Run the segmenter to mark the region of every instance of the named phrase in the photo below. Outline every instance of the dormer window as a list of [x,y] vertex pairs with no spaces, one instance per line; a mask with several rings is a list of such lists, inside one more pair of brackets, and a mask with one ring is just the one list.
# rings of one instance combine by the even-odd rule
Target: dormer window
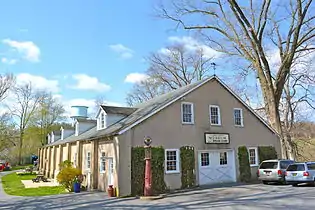
[[103,128],[105,128],[105,114],[103,111],[100,116],[100,126],[101,130]]

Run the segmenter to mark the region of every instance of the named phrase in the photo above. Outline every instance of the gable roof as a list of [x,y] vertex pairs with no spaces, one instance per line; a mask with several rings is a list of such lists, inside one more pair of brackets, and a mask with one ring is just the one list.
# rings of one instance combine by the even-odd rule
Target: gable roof
[[137,111],[137,108],[129,107],[119,107],[113,106],[101,105],[100,107],[108,114],[115,114],[128,115],[132,114],[136,109]]
[[255,116],[268,128],[274,133],[277,134],[277,132],[260,116],[248,105],[221,80],[216,76],[211,77],[207,78],[172,91],[170,92],[156,97],[143,103],[137,105],[133,108],[138,108],[133,113],[114,124],[102,130],[98,130],[91,138],[92,139],[101,137],[106,136],[120,135],[162,110],[175,102],[190,93],[208,82],[212,80],[216,80],[220,84],[229,92],[240,102]]

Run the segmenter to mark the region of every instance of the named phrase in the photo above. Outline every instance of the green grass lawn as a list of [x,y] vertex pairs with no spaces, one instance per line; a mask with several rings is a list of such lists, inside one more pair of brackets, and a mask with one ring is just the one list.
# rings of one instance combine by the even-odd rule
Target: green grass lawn
[[62,194],[66,193],[65,189],[62,187],[49,187],[29,188],[25,188],[21,180],[30,180],[36,177],[36,175],[23,175],[19,176],[15,173],[11,173],[2,177],[2,182],[3,188],[6,193],[10,195],[21,196],[40,196],[51,195]]
[[12,166],[11,168],[12,172],[14,170],[26,169],[24,168],[32,166],[34,165],[18,165],[16,166]]

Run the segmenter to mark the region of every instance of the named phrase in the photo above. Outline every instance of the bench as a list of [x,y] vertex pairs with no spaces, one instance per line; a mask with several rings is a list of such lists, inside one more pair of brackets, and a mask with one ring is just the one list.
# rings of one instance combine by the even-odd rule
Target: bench
[[41,181],[45,182],[49,182],[46,177],[43,176],[45,175],[38,174],[36,178],[32,179],[33,183],[36,182],[37,182],[37,183]]

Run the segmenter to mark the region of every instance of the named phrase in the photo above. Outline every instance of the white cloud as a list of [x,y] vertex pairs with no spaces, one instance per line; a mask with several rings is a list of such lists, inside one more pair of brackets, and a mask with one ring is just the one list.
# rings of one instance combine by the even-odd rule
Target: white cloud
[[127,83],[138,83],[147,79],[149,77],[145,74],[141,73],[131,73],[127,75],[124,81]]
[[2,59],[1,57],[1,62],[6,64],[13,65],[17,63],[17,59],[9,59],[5,57],[3,57]]
[[40,90],[45,90],[50,92],[55,93],[59,92],[59,84],[58,80],[51,80],[41,76],[29,74],[30,73],[21,73],[16,76],[16,80],[17,84],[21,85],[26,84],[30,82],[35,89]]
[[21,41],[21,42],[9,39],[5,39],[1,41],[3,42],[3,43],[8,45],[19,52],[24,58],[25,59],[31,62],[39,62],[40,53],[40,49],[39,48],[36,44],[31,41]]
[[109,91],[111,87],[108,85],[99,81],[97,77],[92,77],[85,74],[76,74],[71,76],[75,81],[76,79],[77,84],[73,86],[70,87],[74,89],[87,90],[94,91],[98,92]]
[[119,54],[120,57],[124,59],[128,59],[133,57],[134,51],[127,47],[121,44],[116,44],[114,45],[109,45],[110,49]]
[[[223,54],[213,49],[206,45],[201,43],[195,39],[191,37],[187,36],[181,37],[172,36],[168,38],[168,41],[173,45],[179,45],[183,47],[189,52],[196,52],[201,50],[204,55],[205,58],[218,58]],[[158,52],[163,53],[168,53],[168,50],[164,48],[163,48]]]

